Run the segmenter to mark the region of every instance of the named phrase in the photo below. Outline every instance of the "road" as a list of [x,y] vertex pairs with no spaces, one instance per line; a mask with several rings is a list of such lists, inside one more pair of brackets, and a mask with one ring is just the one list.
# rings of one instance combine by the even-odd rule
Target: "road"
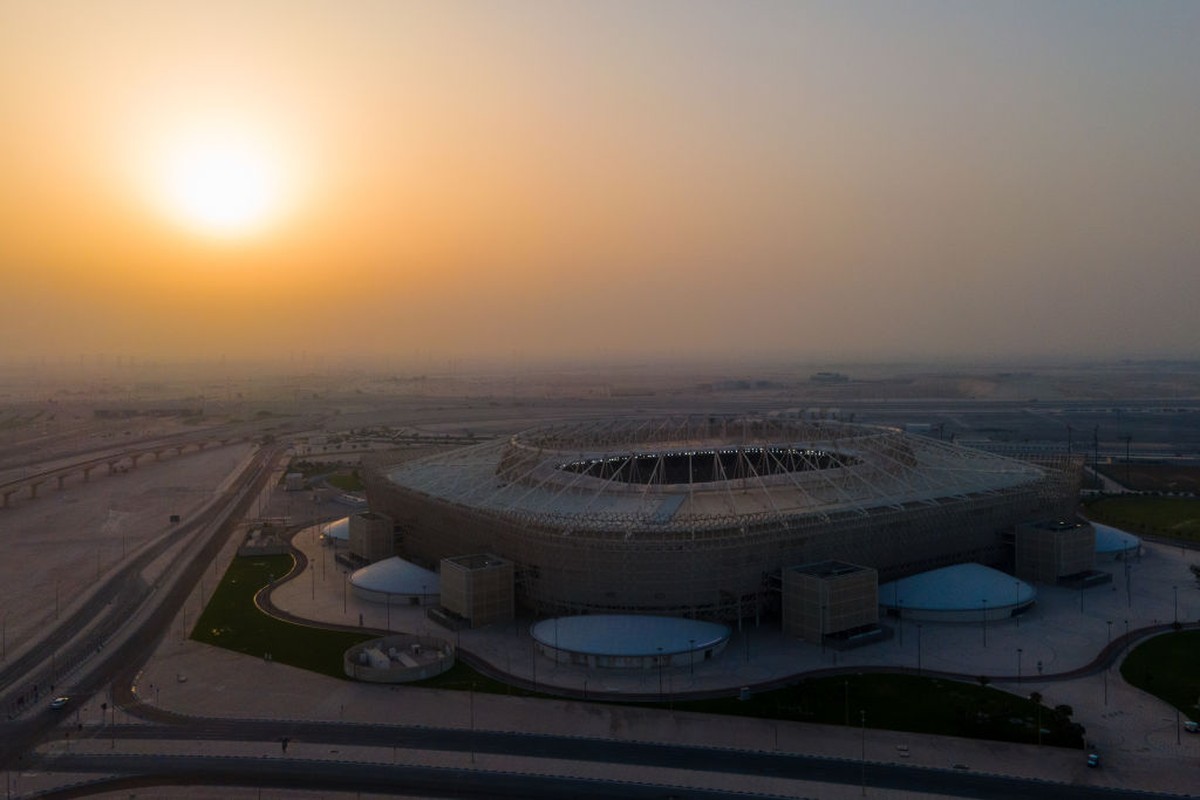
[[[405,726],[179,717],[176,724],[121,725],[101,731],[92,729],[99,740],[215,740],[241,743],[252,756],[200,756],[88,753],[56,752],[27,761],[26,767],[64,772],[119,773],[140,777],[142,784],[187,782],[205,784],[292,788],[300,786],[333,790],[417,794],[440,797],[689,797],[702,798],[767,796],[741,792],[704,791],[631,783],[620,779],[580,780],[545,775],[292,758],[261,756],[262,747],[247,743],[280,743],[285,736],[293,743],[466,752],[720,773],[824,783],[858,785],[864,778],[868,787],[933,793],[965,798],[1025,798],[1035,800],[1138,798],[1168,798],[1176,795],[1075,785],[949,769],[938,769],[783,753],[546,735]],[[614,769],[612,775],[630,774],[629,770]],[[57,792],[42,797],[74,796]]]
[[[282,447],[261,449],[233,486],[185,527],[154,542],[106,580],[90,602],[65,619],[23,655],[0,670],[0,707],[9,719],[0,725],[0,768],[8,764],[39,741],[58,720],[41,713],[23,714],[32,705],[39,709],[62,677],[59,664],[75,665],[77,671],[71,678],[74,694],[85,696],[100,692],[118,675],[145,662],[196,582],[228,538],[256,497],[256,489],[270,473],[269,465],[281,456]],[[171,585],[161,581],[152,586],[143,581],[142,571],[165,551],[179,543],[179,534],[201,533],[209,529],[208,537],[193,544],[190,556]]]

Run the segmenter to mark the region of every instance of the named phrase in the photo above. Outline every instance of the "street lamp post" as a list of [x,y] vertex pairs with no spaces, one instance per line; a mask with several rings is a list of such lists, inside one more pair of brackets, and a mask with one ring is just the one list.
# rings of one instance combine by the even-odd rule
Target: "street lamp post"
[[862,795],[866,796],[865,758],[865,710],[860,710],[861,728],[861,757],[860,761],[861,771],[861,779]]
[[1016,651],[1017,653],[1017,681],[1020,685],[1022,678],[1022,658],[1023,648],[1018,647]]
[[658,666],[659,702],[661,703],[663,699],[663,655],[662,657],[663,649],[660,645],[657,649],[658,653]]
[[982,599],[983,612],[982,619],[982,634],[983,648],[987,647],[987,599]]
[[916,628],[917,626],[917,671],[919,677],[922,672],[921,648],[922,634],[922,624],[918,622]]
[[825,607],[822,603],[820,607],[820,613],[818,621],[819,625],[819,637],[821,644],[821,652],[822,658],[825,654],[824,620],[825,616]]
[[1124,569],[1126,581],[1127,599],[1127,608],[1131,608],[1132,603],[1131,590],[1131,565],[1129,561],[1128,554],[1126,554],[1124,562]]
[[1020,581],[1018,580],[1014,581],[1015,588],[1014,601],[1015,601],[1014,608],[1014,615],[1016,619],[1016,625],[1019,629],[1021,613],[1020,612]]
[[1178,585],[1173,586],[1174,596],[1174,624],[1178,625],[1179,620],[1178,607]]

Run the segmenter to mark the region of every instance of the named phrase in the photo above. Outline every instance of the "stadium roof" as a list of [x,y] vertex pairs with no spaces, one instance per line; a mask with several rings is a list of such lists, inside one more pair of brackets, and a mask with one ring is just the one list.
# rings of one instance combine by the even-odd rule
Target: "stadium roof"
[[564,534],[592,529],[698,530],[723,527],[732,519],[751,524],[804,516],[861,515],[873,509],[936,505],[979,494],[998,493],[1035,484],[1044,474],[1031,464],[892,429],[836,422],[749,417],[683,416],[666,418],[614,420],[546,426],[510,437],[406,462],[385,471],[391,483],[454,504],[560,528]]
[[728,639],[731,630],[723,624],[682,618],[641,615],[582,615],[541,620],[531,627],[532,636],[543,645],[570,652],[606,656],[656,656],[700,651],[714,646]]
[[1036,597],[1036,589],[1029,584],[1003,572],[975,563],[964,563],[922,573],[880,585],[878,595],[881,605],[902,610],[949,611],[983,610],[1007,608],[1025,605]]

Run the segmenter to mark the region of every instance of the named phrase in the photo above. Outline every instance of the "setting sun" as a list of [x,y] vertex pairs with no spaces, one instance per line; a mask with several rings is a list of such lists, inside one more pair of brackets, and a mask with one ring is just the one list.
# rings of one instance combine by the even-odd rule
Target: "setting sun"
[[248,136],[207,134],[182,141],[165,149],[161,176],[166,211],[178,222],[205,234],[223,237],[234,237],[252,234],[268,226],[283,209],[284,193],[282,169],[268,149]]

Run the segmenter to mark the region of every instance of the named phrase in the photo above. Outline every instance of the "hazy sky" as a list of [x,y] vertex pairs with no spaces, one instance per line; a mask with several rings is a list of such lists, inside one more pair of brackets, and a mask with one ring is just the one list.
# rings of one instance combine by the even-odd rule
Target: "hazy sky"
[[1200,3],[1192,2],[549,2],[399,2],[0,0],[0,360],[116,353],[140,358],[255,357],[293,352],[504,359],[747,356],[817,359],[1036,355],[1197,356],[1200,327]]

